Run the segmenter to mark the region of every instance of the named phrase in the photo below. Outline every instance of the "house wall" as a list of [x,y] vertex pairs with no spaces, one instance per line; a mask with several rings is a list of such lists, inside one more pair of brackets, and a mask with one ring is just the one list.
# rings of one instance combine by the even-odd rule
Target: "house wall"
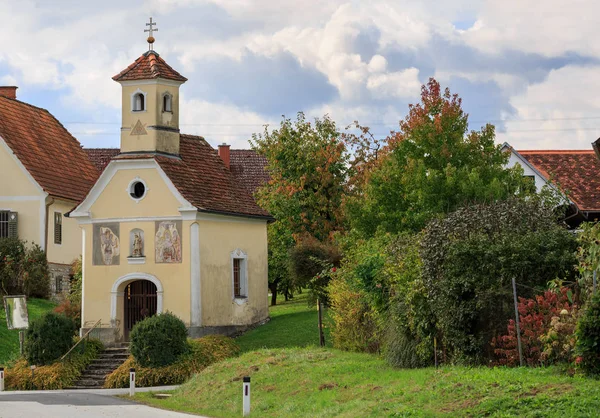
[[[65,217],[64,214],[74,208],[77,202],[70,202],[65,200],[53,199],[53,203],[48,207],[48,233],[47,254],[48,262],[65,265],[69,265],[81,255],[81,232],[77,220]],[[57,212],[62,214],[62,244],[55,244],[54,239],[55,230],[54,215]]]
[[6,210],[18,213],[18,233],[19,237],[29,242],[44,246],[45,210],[45,194],[20,164],[6,143],[0,137],[0,178],[4,179],[0,183],[0,210]]
[[537,192],[540,192],[543,186],[547,184],[546,180],[521,161],[522,160],[518,157],[512,151],[507,166],[509,168],[511,168],[518,164],[522,167],[524,172],[523,176],[534,176],[536,189]]

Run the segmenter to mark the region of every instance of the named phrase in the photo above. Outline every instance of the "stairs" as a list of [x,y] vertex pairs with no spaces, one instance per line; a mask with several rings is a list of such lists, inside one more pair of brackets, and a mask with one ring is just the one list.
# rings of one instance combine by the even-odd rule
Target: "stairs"
[[98,357],[90,363],[79,378],[70,389],[99,389],[103,388],[106,376],[120,366],[129,356],[129,343],[121,343],[116,347],[105,349]]

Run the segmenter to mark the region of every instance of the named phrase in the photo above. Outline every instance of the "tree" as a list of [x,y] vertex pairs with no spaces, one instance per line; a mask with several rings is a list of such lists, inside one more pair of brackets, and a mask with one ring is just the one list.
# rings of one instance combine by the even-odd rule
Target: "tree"
[[394,233],[404,230],[419,231],[431,219],[439,214],[450,212],[465,204],[498,200],[519,193],[527,193],[520,168],[505,169],[509,155],[501,150],[501,146],[494,144],[495,134],[494,127],[488,124],[479,131],[468,131],[468,115],[462,111],[462,100],[447,89],[443,93],[438,82],[431,78],[422,88],[421,103],[409,106],[409,114],[400,124],[400,130],[391,134],[387,139],[387,144],[375,154],[376,164],[372,163],[372,151],[369,163],[372,170],[363,180],[364,186],[352,189],[353,194],[347,201],[347,214],[352,226],[366,236],[373,236],[378,229]]
[[[269,226],[269,279],[271,292],[276,288],[280,291],[290,286],[288,271],[288,252],[303,237],[312,237],[322,242],[330,240],[334,233],[343,229],[342,199],[345,189],[348,155],[335,123],[327,116],[315,119],[314,123],[307,121],[304,114],[299,112],[295,121],[284,117],[278,129],[270,131],[266,127],[263,134],[254,134],[250,144],[258,153],[265,156],[268,162],[267,167],[271,180],[257,191],[256,196],[259,205],[270,212],[278,221]],[[272,304],[276,303],[276,292],[272,298]]]

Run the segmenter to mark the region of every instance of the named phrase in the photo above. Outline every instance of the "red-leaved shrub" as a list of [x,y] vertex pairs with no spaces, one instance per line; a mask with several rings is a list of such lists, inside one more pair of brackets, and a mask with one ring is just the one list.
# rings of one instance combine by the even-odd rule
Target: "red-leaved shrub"
[[[541,355],[544,348],[540,337],[548,333],[552,318],[560,315],[563,309],[570,313],[576,307],[570,302],[569,289],[561,287],[558,292],[548,290],[532,299],[519,298],[518,309],[519,313],[522,349],[525,362],[529,366],[540,366]],[[500,365],[515,366],[519,365],[519,358],[517,336],[515,320],[509,320],[508,334],[493,339],[492,344],[495,353],[498,359],[496,364]]]

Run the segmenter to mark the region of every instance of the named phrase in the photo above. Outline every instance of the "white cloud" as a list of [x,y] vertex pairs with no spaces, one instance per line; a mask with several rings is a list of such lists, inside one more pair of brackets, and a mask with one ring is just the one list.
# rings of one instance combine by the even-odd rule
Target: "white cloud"
[[373,75],[368,78],[367,84],[367,88],[372,92],[374,96],[381,98],[396,98],[398,97],[413,98],[419,95],[421,84],[418,78],[419,70],[415,68],[410,68],[403,71],[391,73]]

